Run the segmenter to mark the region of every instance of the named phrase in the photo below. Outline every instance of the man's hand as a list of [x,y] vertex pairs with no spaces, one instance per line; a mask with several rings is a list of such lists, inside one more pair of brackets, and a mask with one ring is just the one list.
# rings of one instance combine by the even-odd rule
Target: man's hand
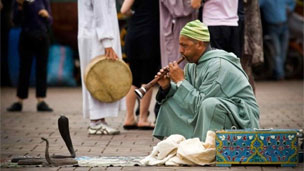
[[200,8],[201,4],[201,0],[191,0],[191,7],[195,9],[196,9]]
[[21,6],[23,5],[24,1],[25,0],[16,0],[17,4]]
[[[158,83],[161,87],[164,91],[165,89],[169,88],[170,84],[170,79],[166,73],[162,78],[159,79]],[[158,74],[154,76],[156,77],[160,77],[161,75],[162,74],[167,71],[165,71],[166,69],[166,67],[164,67],[164,68],[159,71],[161,72],[156,73]]]
[[115,52],[112,47],[108,48],[105,48],[105,54],[106,58],[113,60],[117,60],[118,58],[117,54]]
[[174,62],[170,62],[169,65],[169,76],[173,82],[178,83],[176,82],[181,81],[185,79],[184,76],[184,72],[179,66],[175,60]]
[[16,0],[18,6],[17,7],[18,10],[23,10],[23,6],[24,0]]
[[40,17],[48,18],[49,17],[49,13],[46,11],[48,10],[42,9],[38,12],[38,15],[42,16]]
[[0,1],[0,11],[2,11],[3,5],[1,0]]

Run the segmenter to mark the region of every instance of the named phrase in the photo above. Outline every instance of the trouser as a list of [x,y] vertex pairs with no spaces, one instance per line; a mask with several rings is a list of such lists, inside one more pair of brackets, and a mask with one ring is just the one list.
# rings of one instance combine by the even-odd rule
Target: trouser
[[208,26],[208,27],[210,34],[210,41],[211,47],[224,50],[228,52],[233,52],[237,57],[241,58],[242,54],[242,49],[240,36],[241,36],[240,32],[240,28],[237,26]]
[[277,24],[272,24],[268,23],[266,28],[268,33],[271,37],[274,47],[275,52],[275,56],[271,57],[273,58],[274,66],[273,70],[274,74],[274,78],[279,79],[284,78],[285,76],[285,72],[284,67],[285,61],[287,54],[289,38],[288,24],[287,23]]
[[17,97],[25,100],[28,96],[29,81],[30,77],[31,69],[34,57],[36,57],[36,97],[41,98],[46,97],[47,80],[47,63],[48,57],[49,39],[47,33],[41,32],[26,32],[22,31],[20,36],[19,45],[20,66],[19,71],[19,75],[17,91]]

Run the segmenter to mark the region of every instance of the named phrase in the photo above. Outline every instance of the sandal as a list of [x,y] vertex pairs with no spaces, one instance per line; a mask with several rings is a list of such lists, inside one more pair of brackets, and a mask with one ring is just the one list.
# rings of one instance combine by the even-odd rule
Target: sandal
[[149,125],[143,126],[138,126],[137,125],[138,129],[143,130],[153,130],[155,126],[153,126],[155,125],[149,122]]
[[129,125],[123,125],[123,128],[126,130],[131,130],[138,129],[138,127],[136,123],[135,124]]

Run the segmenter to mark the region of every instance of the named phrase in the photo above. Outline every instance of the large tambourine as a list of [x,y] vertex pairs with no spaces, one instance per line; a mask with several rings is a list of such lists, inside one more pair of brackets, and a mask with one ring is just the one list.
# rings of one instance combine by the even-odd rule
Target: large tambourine
[[110,103],[119,100],[125,96],[129,91],[132,84],[132,75],[129,67],[126,63],[121,60],[112,60],[108,59],[103,55],[93,58],[86,68],[85,77],[85,84],[87,89],[91,94],[94,98],[102,102]]

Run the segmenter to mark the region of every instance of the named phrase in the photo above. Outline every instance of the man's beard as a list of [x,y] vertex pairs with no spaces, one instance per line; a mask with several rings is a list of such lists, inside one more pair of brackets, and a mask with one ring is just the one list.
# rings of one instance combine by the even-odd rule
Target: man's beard
[[187,62],[191,63],[194,62],[190,59],[193,59],[188,56],[184,55],[186,59]]
[[192,61],[188,59],[192,59],[188,57],[189,56],[183,55],[185,58],[187,62],[191,62]]

